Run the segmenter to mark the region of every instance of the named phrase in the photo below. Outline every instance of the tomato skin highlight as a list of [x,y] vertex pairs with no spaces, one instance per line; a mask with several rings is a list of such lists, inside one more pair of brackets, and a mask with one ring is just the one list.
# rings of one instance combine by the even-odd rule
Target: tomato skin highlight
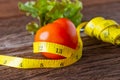
[[[73,23],[68,19],[65,18],[61,18],[57,20],[52,23],[50,23],[44,26],[38,30],[35,36],[35,42],[51,42],[67,46],[71,48],[76,49],[78,43],[78,39],[76,29]],[[62,59],[66,57],[55,54],[50,53],[42,52],[43,55],[48,58],[55,59]]]

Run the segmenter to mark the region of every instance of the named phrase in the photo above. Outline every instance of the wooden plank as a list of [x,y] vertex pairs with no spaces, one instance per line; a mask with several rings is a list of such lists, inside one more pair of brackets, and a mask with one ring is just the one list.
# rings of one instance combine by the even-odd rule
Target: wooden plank
[[118,22],[119,24],[120,22],[119,18],[120,12],[120,7],[119,9],[120,5],[120,0],[119,2],[107,3],[106,4],[92,5],[85,6],[82,12],[83,14],[83,21],[86,20],[84,21],[89,20],[94,17],[99,16],[109,19],[112,19]]
[[[119,80],[120,78],[120,54],[120,47],[116,46],[113,46],[112,44],[101,42],[103,41],[99,41],[96,39],[91,38],[85,35],[86,36],[82,36],[83,42],[84,43],[83,56],[81,60],[80,60],[76,63],[68,67],[57,69],[29,69],[31,70],[18,69],[4,66],[0,66],[0,79],[3,80]],[[12,55],[16,56],[25,57],[41,58],[41,55],[34,55],[32,52],[32,47],[33,37],[35,37],[31,35],[25,30],[25,26],[28,22],[33,20],[33,19],[29,17],[21,16],[13,17],[15,14],[11,11],[12,15],[7,15],[8,13],[5,12],[6,14],[4,19],[0,17],[0,54],[8,55]],[[103,16],[106,18],[114,19],[118,22],[120,22],[120,15],[119,17],[120,11],[120,3],[116,2],[107,4],[105,3],[101,5],[95,5],[98,3],[96,3],[93,5],[89,5],[84,8],[82,12],[83,12],[84,15],[83,20],[90,20],[92,17],[97,16]],[[6,0],[3,1],[4,4],[4,1],[8,1]],[[8,19],[5,17],[9,17]],[[8,16],[13,16],[11,17],[10,17]]]
[[18,8],[18,3],[19,1],[24,2],[28,0],[13,0],[15,1],[7,0],[1,0],[0,3],[0,18],[8,17],[13,16],[17,16],[21,14],[21,13]]
[[90,0],[92,1],[88,0],[82,0],[84,6],[94,5],[101,4],[107,4],[117,2],[118,2],[119,4],[120,0],[99,0],[101,1],[97,0]]

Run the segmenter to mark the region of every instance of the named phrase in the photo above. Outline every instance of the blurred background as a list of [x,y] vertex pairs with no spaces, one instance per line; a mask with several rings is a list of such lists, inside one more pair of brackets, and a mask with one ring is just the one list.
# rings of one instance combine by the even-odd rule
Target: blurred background
[[[10,16],[18,16],[18,15],[22,15],[17,6],[19,1],[25,2],[28,1],[28,0],[0,0],[0,18],[6,18],[6,17],[10,17]],[[82,0],[84,6],[84,8],[87,6],[88,7],[93,5],[100,5],[100,4],[105,4],[105,3],[108,3],[108,4],[112,2],[115,2],[120,0]],[[83,9],[83,13],[84,13],[84,9]],[[30,1],[30,0],[29,0]]]

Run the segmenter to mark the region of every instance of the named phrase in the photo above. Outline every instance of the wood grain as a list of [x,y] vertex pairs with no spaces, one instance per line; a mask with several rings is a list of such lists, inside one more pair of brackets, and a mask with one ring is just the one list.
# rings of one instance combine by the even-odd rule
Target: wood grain
[[[0,66],[0,80],[120,80],[120,47],[118,46],[113,46],[112,44],[106,43],[103,42],[93,38],[88,37],[88,36],[83,33],[82,35],[82,39],[84,44],[83,53],[83,57],[79,61],[74,64],[70,66],[58,69],[30,69],[26,70],[22,69],[18,69],[4,66]],[[9,0],[11,1],[5,0],[1,0],[0,3],[0,7],[3,6],[9,6],[7,5],[7,1],[11,3],[9,3],[11,7],[12,8],[8,7],[4,8],[0,8],[0,54],[9,55],[11,55],[23,57],[41,58],[43,56],[39,55],[36,55],[32,53],[32,48],[33,36],[26,31],[25,29],[25,25],[30,21],[34,20],[33,18],[24,16],[20,13],[15,11],[19,11],[16,7],[16,3],[20,0]],[[113,19],[120,23],[120,1],[118,0],[102,0],[98,2],[97,0],[89,1],[91,3],[87,3],[88,1],[89,0],[84,0],[85,6],[82,12],[84,14],[83,21],[89,20],[94,17],[97,16],[104,16],[102,17]]]
[[82,0],[84,6],[97,5],[102,4],[106,4],[106,5],[110,3],[118,2],[119,4],[119,0],[99,0],[101,1],[97,0],[94,0],[90,1],[86,0]]

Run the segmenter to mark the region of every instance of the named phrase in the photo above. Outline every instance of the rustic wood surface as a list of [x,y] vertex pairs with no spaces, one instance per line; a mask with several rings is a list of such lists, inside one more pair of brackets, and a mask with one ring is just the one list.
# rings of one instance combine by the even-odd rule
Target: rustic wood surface
[[[29,69],[31,70],[18,69],[4,66],[0,66],[0,80],[120,80],[120,47],[118,46],[113,46],[112,44],[106,43],[99,41],[96,39],[91,38],[86,35],[82,35],[82,39],[84,44],[83,53],[83,57],[79,61],[74,64],[70,66],[58,69]],[[0,54],[9,55],[19,56],[24,57],[31,57],[36,58],[37,56],[32,53],[32,48],[33,36],[30,34],[25,30],[25,26],[28,22],[34,20],[30,17],[27,17],[17,9],[17,4],[19,0],[0,0]],[[102,16],[106,18],[113,19],[120,23],[120,0],[94,0],[90,1],[86,0],[83,0],[84,8],[82,11],[83,15],[84,13],[83,21],[89,20],[94,17],[98,16]],[[24,1],[24,2],[27,0],[21,0]]]

